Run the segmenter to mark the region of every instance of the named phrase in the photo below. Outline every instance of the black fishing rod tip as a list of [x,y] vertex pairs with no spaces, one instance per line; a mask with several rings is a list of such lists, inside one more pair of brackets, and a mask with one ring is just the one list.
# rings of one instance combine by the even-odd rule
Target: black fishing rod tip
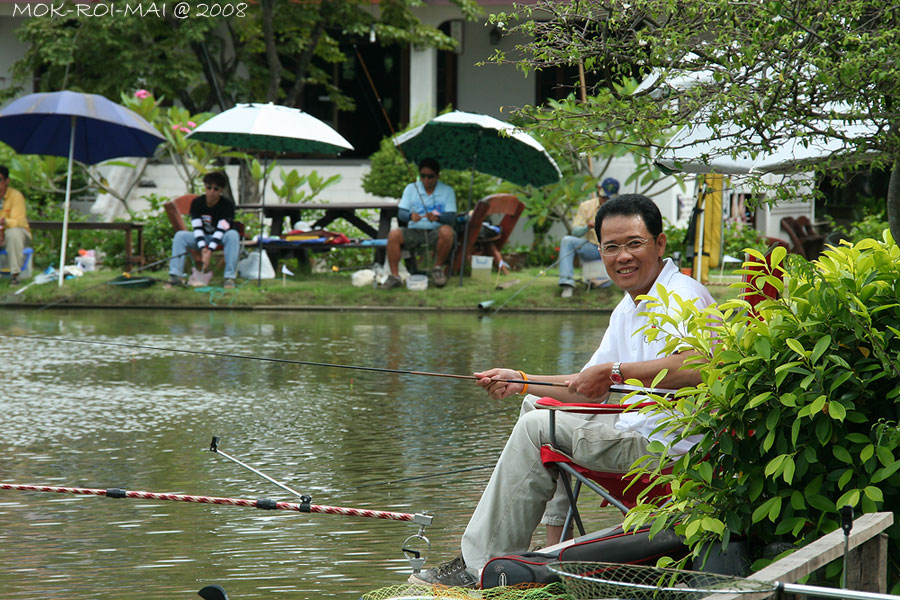
[[221,586],[217,585],[209,585],[199,590],[198,595],[205,600],[228,600],[227,594]]
[[209,449],[211,452],[217,452],[218,448],[219,437],[217,436],[213,436],[211,440],[211,441]]

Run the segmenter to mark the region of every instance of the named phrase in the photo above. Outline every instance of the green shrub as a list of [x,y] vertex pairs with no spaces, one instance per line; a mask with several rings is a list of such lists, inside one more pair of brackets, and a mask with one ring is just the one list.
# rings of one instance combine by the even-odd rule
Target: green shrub
[[748,225],[731,221],[727,221],[724,226],[723,237],[723,250],[725,254],[738,258],[743,259],[746,248],[752,248],[760,252],[764,252],[767,248],[767,244],[765,236],[754,228]]
[[[172,226],[162,206],[169,198],[158,196],[154,194],[144,198],[150,202],[150,208],[135,215],[135,221],[144,223],[143,233],[144,255],[145,265],[163,260],[170,255],[172,239],[174,234]],[[104,253],[103,266],[122,269],[125,265],[125,237],[123,231],[101,231],[99,232],[90,232],[95,238],[95,243],[90,247],[100,249]],[[138,251],[136,237],[133,233],[132,246],[134,252]],[[120,221],[130,221],[133,219],[120,219]]]
[[687,227],[677,227],[664,218],[664,232],[667,240],[666,251],[666,256],[672,256],[677,255],[684,258],[686,246],[685,242],[687,231]]
[[[665,304],[677,308],[672,316],[652,316],[648,336],[666,335],[669,352],[680,346],[698,352],[703,382],[667,405],[681,415],[669,425],[704,437],[687,455],[663,458],[660,468],[673,467],[671,475],[659,475],[659,469],[643,469],[674,487],[674,501],[660,508],[647,501],[628,516],[627,523],[654,522],[654,528],[674,524],[698,555],[705,542],[743,535],[763,545],[781,540],[803,544],[839,527],[839,507],[853,505],[857,513],[892,510],[900,504],[900,276],[900,250],[886,231],[882,242],[869,239],[827,251],[813,264],[793,255],[786,263],[784,249],[775,249],[772,262],[786,271],[785,283],[771,271],[755,279],[755,292],[768,282],[782,293],[779,299],[762,301],[756,308],[760,318],[747,315],[751,307],[744,298],[701,310],[676,298],[663,296]],[[896,584],[900,570],[900,526],[889,528],[889,577]],[[660,442],[653,442],[650,450],[664,451]],[[762,255],[753,251],[758,266],[762,267]]]
[[846,233],[850,240],[855,243],[867,238],[881,239],[884,231],[889,229],[889,224],[885,219],[883,214],[865,216],[861,220],[853,222]]
[[[62,235],[62,231],[42,230],[33,230],[31,244],[34,250],[34,271],[43,270],[50,265],[58,267]],[[66,257],[67,264],[74,264],[74,257],[78,255],[78,250],[95,248],[99,232],[87,230],[71,230],[67,230]],[[62,222],[64,217],[64,206],[53,203],[38,204],[35,208],[30,198],[26,198],[28,218],[33,221],[41,220]],[[68,217],[70,222],[76,222],[85,221],[87,217],[71,209]]]
[[[362,178],[363,188],[366,192],[377,196],[401,199],[404,188],[418,178],[417,166],[407,162],[390,138],[384,138],[381,142],[379,150],[370,156],[371,168]],[[458,171],[442,168],[439,180],[452,187],[456,193],[458,210],[462,211],[472,209],[468,202],[470,185],[472,189],[472,205],[480,199],[498,190],[498,179],[476,172],[473,179],[471,171]]]

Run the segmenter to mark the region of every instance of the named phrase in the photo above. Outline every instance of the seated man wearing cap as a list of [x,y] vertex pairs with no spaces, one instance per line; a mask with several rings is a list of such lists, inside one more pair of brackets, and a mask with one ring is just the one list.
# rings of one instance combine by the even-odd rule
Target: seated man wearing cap
[[[606,178],[597,187],[597,194],[581,204],[573,221],[573,228],[571,234],[564,237],[560,244],[559,278],[558,282],[562,289],[561,297],[568,298],[572,296],[575,282],[574,277],[574,261],[576,256],[580,257],[583,262],[602,261],[598,248],[598,241],[593,228],[594,219],[598,210],[605,202],[618,194],[619,182],[613,178]],[[610,285],[610,279],[604,276],[591,281],[592,287],[605,287]]]

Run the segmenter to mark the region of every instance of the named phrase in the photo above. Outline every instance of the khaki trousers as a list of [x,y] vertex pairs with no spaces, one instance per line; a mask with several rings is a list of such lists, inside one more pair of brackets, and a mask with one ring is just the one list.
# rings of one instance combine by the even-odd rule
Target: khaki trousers
[[26,229],[17,227],[5,229],[5,246],[8,258],[9,269],[10,275],[17,275],[21,270],[24,261],[23,250],[30,243],[31,239]]
[[[507,554],[516,554],[528,551],[533,532],[542,519],[547,523],[562,525],[568,505],[565,495],[559,496],[556,470],[546,469],[540,459],[540,447],[549,441],[547,411],[532,410],[526,404],[533,403],[534,397],[527,397],[522,412],[510,436],[479,502],[462,537],[462,553],[468,569],[481,569],[490,558]],[[623,432],[614,428],[607,417],[587,419],[577,415],[558,413],[556,428],[558,449],[573,457],[581,465],[598,470],[626,472],[637,459],[647,454],[648,440],[637,432]]]

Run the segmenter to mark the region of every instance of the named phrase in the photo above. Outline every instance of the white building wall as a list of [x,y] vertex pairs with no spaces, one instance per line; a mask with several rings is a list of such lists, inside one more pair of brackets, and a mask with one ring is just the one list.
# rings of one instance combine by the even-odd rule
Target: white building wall
[[[361,159],[336,160],[321,161],[279,161],[266,187],[265,202],[270,203],[284,202],[274,193],[273,185],[281,185],[280,170],[287,172],[295,168],[301,176],[307,174],[314,170],[324,179],[336,174],[341,174],[342,180],[323,191],[314,201],[329,204],[365,202],[381,202],[385,200],[371,195],[362,190],[362,178],[370,169],[368,161]],[[149,204],[144,198],[152,193],[167,198],[173,198],[190,192],[171,164],[152,164],[147,167],[142,178],[143,185],[136,187],[129,196],[129,206],[136,211],[149,209]],[[98,216],[108,220],[117,217],[123,217],[126,213],[119,202],[96,204],[92,210],[97,212]],[[229,166],[225,169],[233,190],[238,188],[238,166]]]
[[494,26],[485,22],[466,22],[464,29],[464,52],[459,56],[457,97],[459,110],[486,114],[504,120],[508,120],[512,108],[534,103],[536,96],[534,76],[526,76],[513,65],[485,62],[497,49],[511,54],[515,45],[522,42],[522,37],[507,35],[502,36],[496,46],[491,44],[490,34]]
[[412,48],[410,52],[410,84],[409,95],[410,121],[413,125],[426,122],[436,115],[437,95],[437,51],[431,47],[422,49]]

